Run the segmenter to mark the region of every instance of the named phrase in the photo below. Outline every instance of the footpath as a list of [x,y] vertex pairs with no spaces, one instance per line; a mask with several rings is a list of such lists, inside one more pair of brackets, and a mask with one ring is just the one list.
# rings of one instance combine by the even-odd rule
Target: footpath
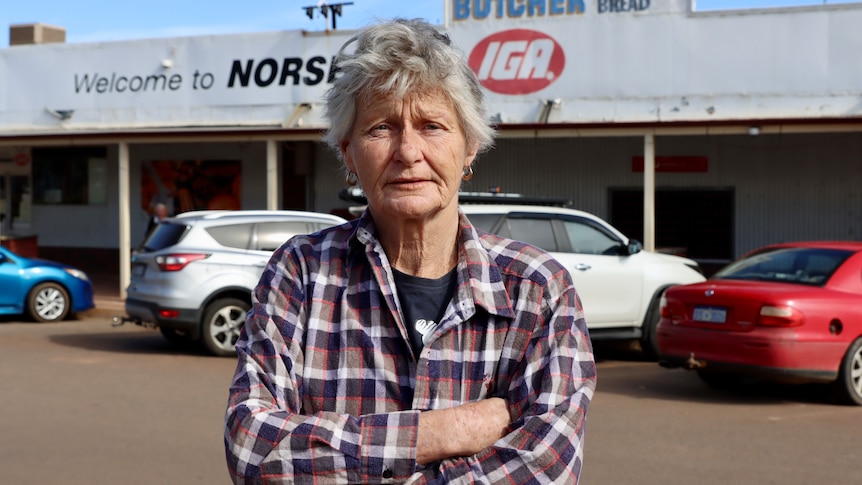
[[82,316],[96,317],[101,318],[111,318],[115,316],[125,316],[124,304],[124,300],[120,298],[120,293],[119,274],[112,272],[86,271],[93,284],[95,308],[85,312]]

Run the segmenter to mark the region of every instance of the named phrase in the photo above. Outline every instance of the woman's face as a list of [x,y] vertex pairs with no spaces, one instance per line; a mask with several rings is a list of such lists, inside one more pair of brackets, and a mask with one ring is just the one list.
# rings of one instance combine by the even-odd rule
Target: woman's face
[[463,171],[475,158],[476,149],[467,145],[466,138],[451,101],[440,90],[409,95],[402,100],[379,96],[368,102],[357,103],[357,111],[352,130],[340,147],[347,168],[356,174],[374,215],[401,219],[425,219],[433,217],[446,209],[457,208],[457,196]]

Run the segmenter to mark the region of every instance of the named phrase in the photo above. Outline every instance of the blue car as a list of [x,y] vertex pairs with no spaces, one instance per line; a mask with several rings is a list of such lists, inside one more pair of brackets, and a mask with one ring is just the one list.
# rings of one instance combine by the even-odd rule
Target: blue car
[[12,252],[0,245],[0,315],[13,315],[26,314],[38,322],[51,322],[63,320],[69,315],[88,310],[94,307],[92,282],[84,272],[72,267],[60,263],[23,257]]

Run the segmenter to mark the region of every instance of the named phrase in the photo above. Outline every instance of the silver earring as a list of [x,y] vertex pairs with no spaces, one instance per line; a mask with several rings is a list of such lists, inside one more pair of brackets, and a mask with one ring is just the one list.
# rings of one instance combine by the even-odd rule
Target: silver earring
[[472,179],[474,174],[472,167],[472,165],[468,165],[463,169],[462,178],[464,181],[468,181]]
[[349,171],[346,177],[346,184],[351,187],[356,186],[358,182],[358,178],[356,173],[352,171]]

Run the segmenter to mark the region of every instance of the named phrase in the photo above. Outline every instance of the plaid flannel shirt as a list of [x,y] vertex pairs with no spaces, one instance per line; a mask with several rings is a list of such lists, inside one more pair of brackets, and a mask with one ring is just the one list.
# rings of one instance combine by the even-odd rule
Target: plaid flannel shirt
[[[389,263],[375,235],[372,219],[367,212],[360,219],[313,235],[295,237],[274,253],[253,295],[253,305],[237,346],[238,364],[231,386],[225,420],[225,445],[229,471],[235,483],[566,483],[577,483],[582,464],[586,410],[595,390],[596,368],[580,302],[567,271],[548,254],[532,246],[477,231],[461,213],[456,295],[419,356],[412,353]],[[506,399],[513,420],[506,436],[476,455],[449,459],[422,466],[415,462],[419,412],[445,408],[494,396]]]

